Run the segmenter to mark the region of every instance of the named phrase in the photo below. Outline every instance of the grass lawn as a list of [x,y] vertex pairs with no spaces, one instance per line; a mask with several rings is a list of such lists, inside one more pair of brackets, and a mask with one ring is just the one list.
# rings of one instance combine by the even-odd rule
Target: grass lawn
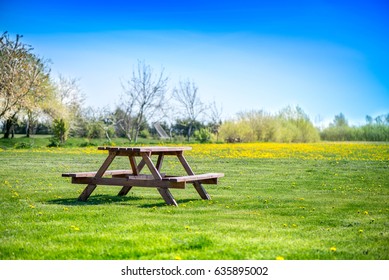
[[[127,197],[116,197],[120,187],[99,186],[87,202],[78,202],[77,198],[85,186],[71,184],[69,178],[62,178],[60,173],[75,171],[94,171],[100,166],[107,154],[95,152],[96,148],[9,149],[0,151],[0,259],[198,259],[351,259],[389,259],[389,144],[361,144],[352,151],[353,157],[343,154],[347,149],[338,144],[317,144],[321,157],[301,157],[295,150],[300,147],[293,144],[277,144],[265,146],[248,144],[231,145],[219,145],[220,153],[211,155],[211,145],[193,145],[193,152],[187,152],[187,158],[195,172],[224,172],[225,176],[218,185],[204,185],[212,198],[211,202],[202,200],[191,186],[184,190],[171,190],[179,206],[166,206],[155,188],[133,188]],[[178,171],[178,160],[166,158],[162,172]],[[114,169],[129,165],[124,158],[114,162]],[[247,156],[241,149],[251,150],[256,157]],[[294,153],[281,156],[280,148]],[[257,150],[266,151],[261,157]],[[305,153],[315,154],[313,150]],[[379,149],[378,155],[372,155]]]

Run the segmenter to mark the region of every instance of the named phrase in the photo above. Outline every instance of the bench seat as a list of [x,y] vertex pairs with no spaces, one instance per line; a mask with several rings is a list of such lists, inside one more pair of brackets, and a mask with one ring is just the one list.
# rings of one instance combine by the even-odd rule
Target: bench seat
[[157,180],[151,175],[142,174],[134,176],[129,170],[111,170],[105,172],[103,176],[112,175],[112,178],[93,178],[97,172],[89,172],[67,173],[62,174],[63,177],[72,177],[72,183],[79,184],[92,184],[126,186],[154,187],[175,188],[185,188],[187,183],[213,184],[217,184],[219,178],[225,175],[222,173],[208,173],[196,175],[176,176],[169,176],[162,173],[162,180]]
[[203,174],[196,175],[178,176],[167,176],[162,180],[167,180],[174,183],[180,183],[184,182],[191,183],[198,181],[201,183],[208,184],[217,184],[217,179],[224,176],[224,174],[222,173],[207,173]]
[[[95,171],[91,171],[93,172],[86,172],[68,173],[64,173],[63,172],[62,177],[71,177],[75,178],[88,177],[93,177],[95,176],[97,172]],[[131,175],[132,173],[131,171],[127,170],[107,170],[104,174],[103,176],[109,176],[107,175],[118,176]]]

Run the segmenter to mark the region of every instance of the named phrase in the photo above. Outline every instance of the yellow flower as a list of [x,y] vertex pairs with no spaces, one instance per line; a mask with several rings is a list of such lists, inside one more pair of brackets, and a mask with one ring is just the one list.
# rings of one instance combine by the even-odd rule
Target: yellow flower
[[333,246],[333,247],[330,248],[331,253],[332,252],[336,252],[337,248]]
[[284,260],[284,257],[280,256],[278,256],[277,255],[276,260]]
[[181,260],[183,259],[179,256],[175,256],[175,260]]

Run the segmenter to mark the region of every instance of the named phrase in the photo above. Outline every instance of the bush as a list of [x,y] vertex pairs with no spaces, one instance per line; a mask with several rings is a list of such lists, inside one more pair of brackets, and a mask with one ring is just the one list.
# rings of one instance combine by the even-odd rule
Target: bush
[[246,121],[228,121],[224,123],[223,123],[221,127],[220,128],[220,135],[225,141],[232,142],[251,142],[256,140],[255,138],[255,134],[249,123]]
[[14,146],[15,149],[27,149],[32,147],[32,144],[30,143],[23,142],[19,142],[18,144],[17,142]]
[[53,128],[52,126],[53,132],[53,145],[55,141],[56,142],[60,142],[61,144],[65,143],[66,140],[68,135],[69,127],[67,122],[63,119],[55,119],[53,122]]
[[229,142],[235,142],[238,140],[245,142],[261,141],[268,142],[315,142],[321,140],[317,130],[313,125],[306,114],[298,107],[295,108],[287,107],[277,114],[273,115],[260,111],[255,111],[239,114],[239,119],[235,121],[228,121],[222,124],[220,128],[220,135]]
[[194,135],[195,139],[201,143],[205,143],[210,142],[212,134],[211,133],[207,128],[202,128],[199,130],[195,131]]

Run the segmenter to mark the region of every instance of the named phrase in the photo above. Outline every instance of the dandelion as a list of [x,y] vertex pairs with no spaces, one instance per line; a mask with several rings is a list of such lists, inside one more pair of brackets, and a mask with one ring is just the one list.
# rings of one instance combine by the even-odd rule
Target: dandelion
[[336,252],[337,248],[334,246],[330,248],[331,253],[332,252]]
[[190,228],[187,224],[185,227],[186,230],[190,230]]
[[35,205],[30,204],[29,207],[32,209],[36,208]]
[[284,222],[283,227],[288,227],[288,224],[285,224]]
[[71,228],[75,231],[79,231],[80,229],[80,228],[74,225],[72,225]]
[[175,260],[181,260],[183,259],[179,256],[175,256]]
[[280,256],[278,256],[277,255],[276,260],[284,260],[284,257]]
[[369,215],[369,212],[368,211],[364,211],[363,214],[365,215]]
[[361,234],[363,233],[363,229],[359,229],[358,233]]

